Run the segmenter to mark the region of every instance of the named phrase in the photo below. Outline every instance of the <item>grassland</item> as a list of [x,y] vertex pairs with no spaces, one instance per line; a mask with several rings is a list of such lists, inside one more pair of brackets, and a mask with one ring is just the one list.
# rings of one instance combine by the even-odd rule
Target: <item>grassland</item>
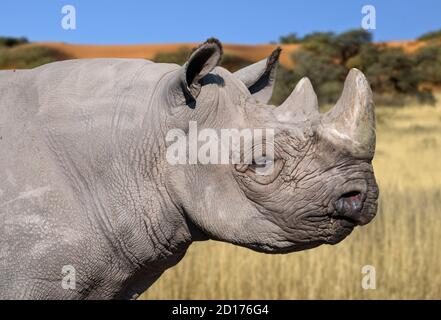
[[[165,273],[141,298],[148,299],[384,299],[400,298],[405,299],[441,299],[441,102],[436,107],[424,106],[408,106],[404,108],[377,108],[378,127],[377,132],[377,150],[374,166],[380,189],[380,202],[378,215],[372,223],[356,230],[343,242],[335,246],[322,246],[313,250],[285,255],[264,255],[230,245],[211,241],[192,245],[182,262]],[[363,265],[373,265],[376,269],[376,290],[365,290],[361,288],[362,270]]]

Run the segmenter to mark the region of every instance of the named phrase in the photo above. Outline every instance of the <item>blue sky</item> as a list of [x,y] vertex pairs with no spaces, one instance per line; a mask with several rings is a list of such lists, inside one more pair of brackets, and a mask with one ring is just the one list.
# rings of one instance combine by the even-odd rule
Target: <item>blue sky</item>
[[[62,41],[72,43],[116,44],[147,43],[198,42],[212,36],[229,43],[267,43],[291,32],[301,35],[314,31],[333,31],[337,32],[360,27],[362,16],[361,9],[365,4],[375,5],[377,18],[377,29],[372,32],[376,41],[413,39],[425,32],[441,28],[441,0],[402,1],[398,0],[341,0],[327,1],[305,0],[301,1],[291,0],[234,0],[211,1],[193,0],[170,1],[166,0],[145,1],[127,0],[100,1],[84,0],[40,0],[36,1],[16,0],[2,0],[0,15],[0,35],[17,36],[25,36],[33,41]],[[75,5],[78,25],[76,30],[64,30],[61,26],[62,13],[61,8],[67,4]]]

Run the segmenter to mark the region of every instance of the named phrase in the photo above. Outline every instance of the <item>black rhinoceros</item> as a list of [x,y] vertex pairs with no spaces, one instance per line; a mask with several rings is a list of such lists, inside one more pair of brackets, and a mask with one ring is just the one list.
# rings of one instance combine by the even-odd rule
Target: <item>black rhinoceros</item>
[[[152,62],[141,59],[90,59],[55,62],[30,70],[4,71],[0,72],[0,297],[40,299],[131,298],[144,291],[168,268],[179,262],[192,242],[210,239],[224,241],[268,253],[286,253],[340,242],[357,226],[369,223],[376,213],[378,192],[371,163],[375,148],[375,118],[371,90],[363,74],[355,69],[351,70],[346,80],[341,98],[329,112],[320,115],[315,94],[308,78],[302,79],[285,103],[278,107],[267,104],[272,94],[279,53],[278,49],[268,58],[233,73],[218,66],[223,53],[220,42],[212,38],[195,50],[184,66]],[[217,130],[224,128],[256,128],[273,130],[273,156],[255,161],[224,164],[171,163],[167,159],[167,149],[172,143],[166,139],[168,132],[177,129],[187,135],[191,121],[201,128]],[[271,163],[272,170],[265,174],[257,174],[262,164]]]

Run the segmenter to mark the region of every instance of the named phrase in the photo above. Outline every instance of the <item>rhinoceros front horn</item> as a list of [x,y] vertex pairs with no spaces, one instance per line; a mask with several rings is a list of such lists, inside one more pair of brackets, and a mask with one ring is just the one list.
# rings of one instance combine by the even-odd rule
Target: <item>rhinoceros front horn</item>
[[360,158],[372,158],[374,154],[376,137],[375,130],[375,120],[374,105],[371,90],[367,80],[361,71],[352,68],[345,81],[342,94],[336,105],[329,111],[322,116],[322,128],[325,134],[334,144],[343,146],[346,149],[354,156]]

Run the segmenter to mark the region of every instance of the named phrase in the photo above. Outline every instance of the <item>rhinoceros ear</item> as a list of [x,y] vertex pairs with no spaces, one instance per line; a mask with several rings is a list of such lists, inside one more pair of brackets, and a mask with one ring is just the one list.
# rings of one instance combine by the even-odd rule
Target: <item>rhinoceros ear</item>
[[270,99],[272,95],[276,76],[276,74],[281,48],[276,48],[269,57],[237,71],[233,74],[240,79],[245,84],[252,95],[261,103],[267,103]]
[[178,77],[177,90],[184,94],[184,97],[187,104],[193,104],[201,90],[201,85],[199,81],[216,67],[220,61],[223,53],[221,44],[216,38],[211,38],[202,44],[193,52],[188,60],[180,69]]

